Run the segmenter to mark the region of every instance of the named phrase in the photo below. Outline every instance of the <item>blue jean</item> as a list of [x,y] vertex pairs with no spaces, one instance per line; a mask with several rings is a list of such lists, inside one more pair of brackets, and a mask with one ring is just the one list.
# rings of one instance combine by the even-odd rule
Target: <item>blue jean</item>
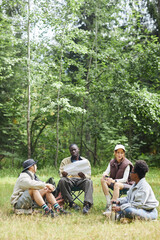
[[157,209],[156,208],[151,210],[147,210],[134,208],[133,207],[129,207],[123,210],[118,212],[118,213],[120,216],[120,218],[124,217],[132,219],[136,217],[141,218],[139,219],[149,220],[153,220],[157,219],[158,215]]

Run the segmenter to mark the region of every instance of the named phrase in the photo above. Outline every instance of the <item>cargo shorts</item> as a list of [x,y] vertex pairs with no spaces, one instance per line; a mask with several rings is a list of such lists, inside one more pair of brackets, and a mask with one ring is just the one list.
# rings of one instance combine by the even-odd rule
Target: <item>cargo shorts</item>
[[19,198],[17,202],[14,207],[16,209],[28,209],[32,207],[33,201],[30,195],[28,190],[25,190],[21,196]]

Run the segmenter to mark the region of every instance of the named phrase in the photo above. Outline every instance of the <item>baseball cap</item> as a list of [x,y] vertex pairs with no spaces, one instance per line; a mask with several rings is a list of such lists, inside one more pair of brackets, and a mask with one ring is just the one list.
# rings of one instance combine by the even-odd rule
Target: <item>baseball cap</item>
[[117,146],[116,144],[114,151],[115,149],[115,151],[119,149],[123,149],[125,152],[125,148],[122,144],[118,144]]

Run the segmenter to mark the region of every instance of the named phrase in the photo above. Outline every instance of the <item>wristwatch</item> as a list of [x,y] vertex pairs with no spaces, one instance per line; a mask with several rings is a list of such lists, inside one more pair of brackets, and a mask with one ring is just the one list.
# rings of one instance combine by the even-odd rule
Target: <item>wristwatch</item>
[[117,182],[116,178],[115,181],[116,182]]

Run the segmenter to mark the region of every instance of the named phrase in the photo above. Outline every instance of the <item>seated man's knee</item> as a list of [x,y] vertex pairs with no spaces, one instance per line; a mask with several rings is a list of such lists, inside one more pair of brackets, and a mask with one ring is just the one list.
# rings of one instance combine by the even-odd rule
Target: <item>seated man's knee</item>
[[85,178],[84,181],[85,181],[85,185],[93,185],[92,180],[90,179]]
[[34,196],[38,194],[39,194],[39,190],[34,189],[30,189],[28,190],[30,195],[33,200],[34,198]]
[[38,191],[40,190],[32,189],[30,189],[28,190],[30,195],[32,195]]
[[135,212],[133,210],[135,209],[132,208],[125,208],[127,209],[123,210],[123,213],[125,217],[130,218],[132,218],[136,215],[132,212]]
[[104,178],[102,176],[101,181],[101,185],[107,184],[106,183],[106,182]]
[[117,182],[115,182],[114,185],[114,191],[116,189],[120,189],[120,184]]
[[93,183],[91,179],[87,179],[86,177],[85,182],[84,188],[85,190],[89,189],[93,189]]
[[88,183],[90,182],[90,179],[86,178],[85,179],[84,177],[83,182]]
[[66,183],[67,182],[67,178],[63,177],[59,180],[59,185],[62,185]]
[[92,186],[93,186],[93,183],[91,179],[88,179],[89,184]]

